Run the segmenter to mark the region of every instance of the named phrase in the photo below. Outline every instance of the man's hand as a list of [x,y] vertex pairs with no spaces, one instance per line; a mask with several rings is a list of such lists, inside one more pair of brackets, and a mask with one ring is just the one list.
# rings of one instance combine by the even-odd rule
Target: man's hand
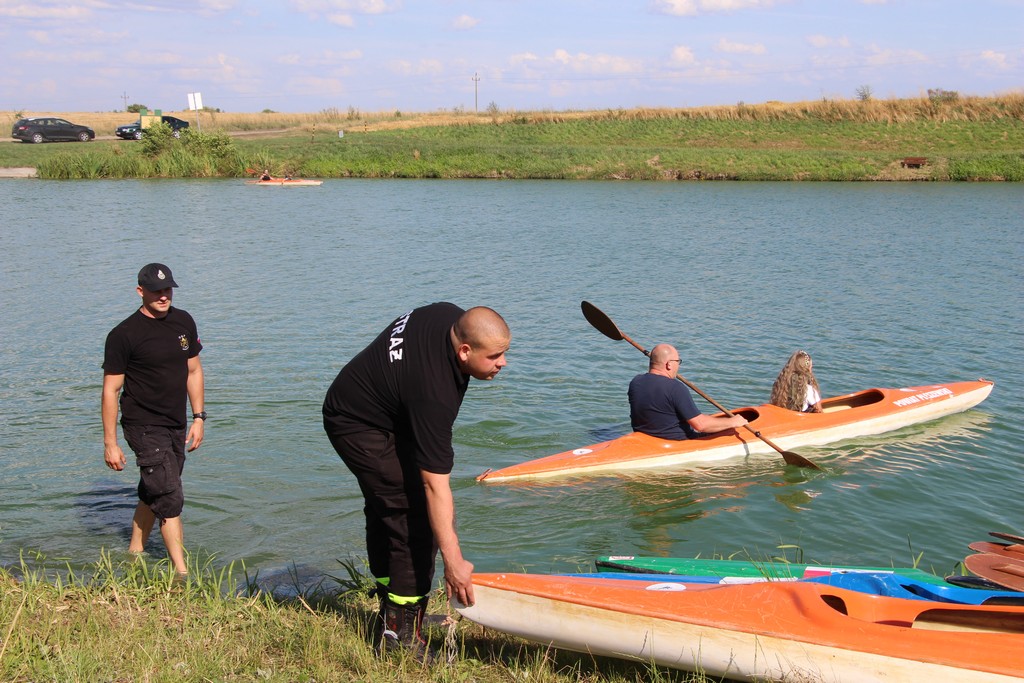
[[186,437],[186,444],[188,452],[196,450],[202,443],[204,436],[204,429],[205,419],[198,419],[193,421]]
[[471,562],[463,559],[457,562],[445,562],[444,567],[445,572],[446,592],[450,600],[453,598],[463,605],[472,606],[475,602],[474,590],[471,579],[474,566]]
[[122,450],[117,443],[110,445],[105,445],[104,450],[104,458],[107,466],[116,471],[122,471],[126,463],[126,459]]

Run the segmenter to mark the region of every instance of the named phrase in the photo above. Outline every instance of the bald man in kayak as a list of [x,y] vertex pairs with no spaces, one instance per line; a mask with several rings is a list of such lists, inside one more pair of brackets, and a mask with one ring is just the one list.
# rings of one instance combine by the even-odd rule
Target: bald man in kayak
[[403,650],[424,663],[434,657],[420,629],[432,584],[437,551],[441,552],[447,595],[465,605],[473,605],[472,564],[462,556],[456,529],[454,501],[449,481],[454,459],[452,440],[453,426],[471,377],[491,381],[506,364],[511,332],[502,317],[491,308],[477,307],[464,310],[450,303],[435,303],[415,309],[397,318],[340,371],[327,393],[323,406],[324,427],[335,450],[354,474],[363,493],[367,548],[371,573],[376,577],[380,609],[373,640],[379,654]]
[[747,420],[740,415],[728,416],[705,415],[698,410],[687,387],[676,379],[681,360],[676,348],[668,344],[658,344],[652,350],[649,357],[649,371],[633,378],[628,389],[632,430],[671,441],[698,437],[703,433],[712,433],[741,427],[747,424]]

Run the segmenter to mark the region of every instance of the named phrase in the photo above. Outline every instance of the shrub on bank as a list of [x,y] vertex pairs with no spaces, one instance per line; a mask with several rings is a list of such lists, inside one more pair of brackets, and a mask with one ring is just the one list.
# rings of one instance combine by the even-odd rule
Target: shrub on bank
[[95,179],[104,178],[117,179],[158,177],[191,178],[235,176],[239,165],[238,153],[232,139],[223,132],[209,133],[187,129],[181,132],[181,138],[175,138],[169,126],[161,124],[148,128],[140,144],[130,143],[130,147],[120,145],[100,151],[74,152],[62,152],[40,162],[37,167],[37,176],[49,179]]

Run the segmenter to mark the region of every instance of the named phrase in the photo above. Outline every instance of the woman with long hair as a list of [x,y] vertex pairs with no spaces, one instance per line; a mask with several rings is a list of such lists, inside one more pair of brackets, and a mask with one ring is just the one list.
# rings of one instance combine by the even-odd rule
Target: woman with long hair
[[771,404],[791,410],[805,412],[822,412],[820,387],[814,375],[812,359],[804,350],[798,350],[792,354],[774,382],[770,400]]

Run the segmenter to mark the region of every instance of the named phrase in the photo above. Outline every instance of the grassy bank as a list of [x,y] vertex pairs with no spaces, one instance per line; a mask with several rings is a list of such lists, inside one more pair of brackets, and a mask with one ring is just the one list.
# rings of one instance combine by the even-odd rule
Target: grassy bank
[[[269,168],[274,174],[324,178],[443,178],[883,181],[887,180],[1024,181],[1024,95],[1010,95],[996,98],[961,98],[950,100],[825,101],[793,104],[774,103],[691,109],[653,109],[588,112],[511,112],[366,115],[332,110],[310,115],[258,114],[203,114],[202,137],[216,141],[216,154],[205,144],[171,143],[155,154],[136,141],[100,140],[90,144],[0,145],[0,166],[33,166],[46,178],[86,178],[246,176],[248,169]],[[900,162],[907,157],[926,157],[921,168],[907,168]],[[88,124],[87,117],[68,114],[67,118]]]
[[90,568],[56,570],[23,563],[16,574],[0,569],[0,681],[288,681],[376,682],[417,681],[500,683],[517,680],[545,683],[701,682],[705,678],[655,667],[554,651],[475,626],[466,620],[445,624],[443,595],[434,600],[431,637],[451,643],[455,656],[451,663],[438,663],[425,670],[413,662],[377,660],[371,652],[365,636],[374,605],[367,596],[368,582],[349,566],[314,590],[288,591],[284,598],[258,588],[258,579],[236,566],[216,568],[210,560],[200,563],[190,558],[191,575],[179,582],[166,562],[127,561],[116,563],[106,556]]

